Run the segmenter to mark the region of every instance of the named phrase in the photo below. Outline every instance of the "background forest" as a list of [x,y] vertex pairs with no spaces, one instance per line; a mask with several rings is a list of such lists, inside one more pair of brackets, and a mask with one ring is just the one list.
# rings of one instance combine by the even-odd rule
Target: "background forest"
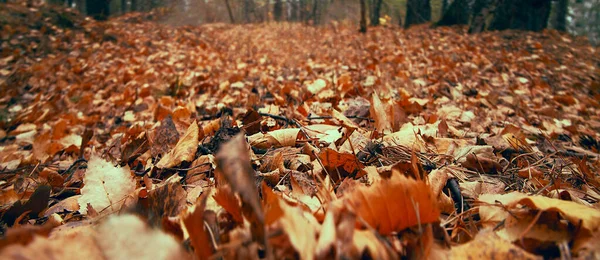
[[[505,1],[493,0],[365,0],[358,1],[342,0],[177,0],[170,1],[160,0],[45,0],[49,3],[74,7],[84,14],[88,14],[100,19],[133,11],[146,11],[156,8],[165,7],[171,9],[170,15],[165,18],[165,22],[179,25],[222,22],[239,23],[249,23],[271,21],[282,21],[303,22],[311,24],[323,24],[333,21],[349,20],[355,22],[361,20],[361,3],[365,6],[365,24],[374,25],[393,23],[405,26],[431,21],[437,22],[442,25],[465,24],[482,27],[481,23],[485,22],[488,29],[525,29],[537,31],[546,28],[551,28],[571,33],[575,35],[587,36],[594,45],[600,44],[600,0],[530,0],[526,1],[512,0]],[[484,17],[477,22],[478,17]]]

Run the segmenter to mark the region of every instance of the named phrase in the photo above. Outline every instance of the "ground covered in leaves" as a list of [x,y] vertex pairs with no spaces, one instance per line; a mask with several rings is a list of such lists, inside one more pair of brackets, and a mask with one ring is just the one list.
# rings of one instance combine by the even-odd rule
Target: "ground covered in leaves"
[[392,259],[403,258],[600,258],[600,154],[600,56],[583,40],[551,31],[540,33],[509,31],[467,35],[464,28],[430,28],[423,26],[404,30],[394,27],[371,28],[367,34],[359,34],[353,24],[337,23],[312,28],[298,24],[211,25],[174,27],[152,21],[166,13],[130,14],[99,23],[67,10],[45,7],[27,8],[15,5],[0,5],[0,48],[0,204],[1,224],[0,257],[4,259],[109,258],[360,258]]

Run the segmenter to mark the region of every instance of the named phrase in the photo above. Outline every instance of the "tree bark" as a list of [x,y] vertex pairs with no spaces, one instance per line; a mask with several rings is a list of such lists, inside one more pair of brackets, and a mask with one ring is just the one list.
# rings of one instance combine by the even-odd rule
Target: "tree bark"
[[436,24],[438,26],[461,25],[468,24],[470,11],[469,8],[469,4],[467,0],[454,0],[448,8],[444,13],[442,17]]
[[109,9],[110,0],[86,0],[86,11],[87,15],[92,16],[94,19],[99,20],[106,20],[110,14]]
[[568,0],[558,0],[557,10],[555,24],[555,29],[563,32],[567,31],[567,24],[568,4]]
[[406,29],[412,25],[425,23],[431,20],[431,8],[429,0],[407,0],[406,15],[404,26]]
[[131,0],[131,4],[130,11],[138,11],[138,0]]
[[494,18],[491,23],[489,29],[494,30],[517,29],[535,31],[540,31],[546,28],[551,8],[551,0],[531,0],[527,1],[519,0],[504,0],[499,4],[494,13]]
[[367,31],[366,16],[366,5],[365,1],[367,0],[360,0],[360,25],[359,32],[364,33],[368,32]]
[[372,26],[376,26],[380,24],[379,22],[382,4],[383,4],[383,0],[375,0],[371,16],[371,24]]

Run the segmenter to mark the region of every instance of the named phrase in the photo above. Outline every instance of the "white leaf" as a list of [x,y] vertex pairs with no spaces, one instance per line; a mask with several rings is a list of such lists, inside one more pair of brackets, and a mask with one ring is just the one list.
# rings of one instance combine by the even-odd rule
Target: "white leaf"
[[136,185],[135,181],[131,175],[130,170],[128,166],[122,168],[113,166],[112,164],[93,154],[90,160],[89,159],[87,170],[83,180],[85,185],[81,190],[81,196],[78,201],[80,206],[79,211],[83,214],[87,214],[87,204],[89,203],[96,211],[100,212],[106,208],[106,211],[111,212],[119,210],[127,200],[132,200],[128,196],[134,192]]

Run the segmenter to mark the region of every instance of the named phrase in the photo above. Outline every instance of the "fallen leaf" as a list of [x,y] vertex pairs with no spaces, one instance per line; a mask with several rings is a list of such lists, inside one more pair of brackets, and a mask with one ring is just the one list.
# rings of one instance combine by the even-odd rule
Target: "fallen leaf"
[[99,212],[106,210],[110,212],[121,210],[126,203],[131,203],[136,196],[131,196],[134,192],[136,187],[136,183],[131,174],[128,166],[122,167],[116,167],[96,155],[92,155],[87,165],[87,170],[83,180],[85,185],[81,190],[81,197],[78,199],[80,207],[79,211],[83,214],[87,214],[87,207],[88,203]]

